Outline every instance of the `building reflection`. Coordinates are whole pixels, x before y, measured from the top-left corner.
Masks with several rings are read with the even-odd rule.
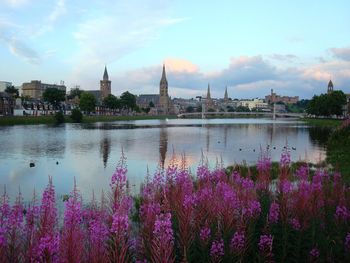
[[[109,156],[111,149],[111,140],[107,134],[104,134],[104,137],[101,139],[100,144],[100,154],[102,158],[103,162],[104,168],[106,168],[108,161]]]
[[[168,145],[168,132],[166,127],[164,126],[160,129],[159,138],[159,163],[161,168],[164,168],[166,157]]]

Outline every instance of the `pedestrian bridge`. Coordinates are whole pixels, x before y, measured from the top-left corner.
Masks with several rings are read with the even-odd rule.
[[[192,113],[182,113],[177,115],[178,118],[194,117],[198,116],[199,117],[205,118],[208,116],[232,116],[232,117],[240,115],[253,116],[259,116],[275,118],[302,118],[306,116],[305,114],[301,113],[277,113],[276,111],[275,115],[273,112],[194,112]]]

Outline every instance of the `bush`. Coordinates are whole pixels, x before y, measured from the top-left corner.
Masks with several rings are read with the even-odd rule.
[[[59,112],[56,112],[54,116],[55,122],[57,124],[59,124],[64,123],[65,119],[64,121],[64,116],[62,111],[57,111]]]
[[[70,117],[71,118],[73,122],[78,123],[82,122],[83,116],[82,112],[78,109],[76,108],[72,110]]]

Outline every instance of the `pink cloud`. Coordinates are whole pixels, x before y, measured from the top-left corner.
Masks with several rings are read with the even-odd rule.
[[[183,59],[171,58],[166,58],[164,62],[166,66],[167,71],[176,72],[197,73],[199,71],[199,67],[191,62],[191,61]]]

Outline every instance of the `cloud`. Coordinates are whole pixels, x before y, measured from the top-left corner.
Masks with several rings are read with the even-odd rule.
[[[268,56],[272,59],[280,61],[285,61],[289,62],[293,61],[298,58],[298,57],[292,54],[288,54],[284,55],[280,54],[271,54],[273,55]]]
[[[18,57],[23,59],[29,63],[32,64],[39,64],[41,61],[40,57],[36,51],[30,48],[23,42],[14,38],[13,38],[8,41],[7,42],[7,43],[12,54],[13,54]]]
[[[347,61],[350,61],[350,47],[345,47],[347,48],[331,48],[330,50],[334,57],[335,56],[337,58]]]
[[[49,16],[49,21],[53,23],[56,22],[56,21],[59,17],[63,15],[67,12],[65,2],[65,0],[58,0],[53,10]]]
[[[170,58],[166,58],[164,62],[168,70],[174,72],[180,72],[195,73],[199,71],[199,67],[191,62],[191,61],[183,59]]]
[[[12,7],[20,7],[26,4],[29,0],[2,0],[2,2],[6,2],[4,3]]]

